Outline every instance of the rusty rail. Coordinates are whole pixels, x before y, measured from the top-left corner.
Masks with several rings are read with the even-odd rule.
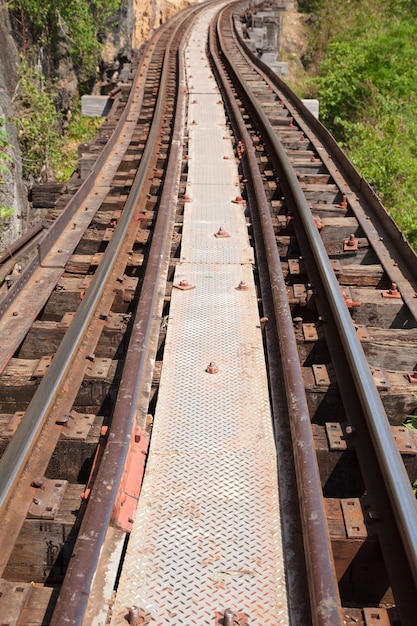
[[[180,174],[178,168],[182,147],[182,122],[185,93],[185,84],[182,54],[177,52],[179,68],[177,110],[170,150],[170,158],[160,203],[145,276],[137,308],[114,413],[108,442],[86,513],[83,519],[72,559],[50,623],[55,626],[62,624],[82,625],[87,608],[89,595],[99,563],[108,527],[114,521],[114,509],[118,492],[129,453],[129,443],[134,439],[138,424],[137,406],[143,385],[144,370],[150,358],[147,348],[154,316],[161,314],[155,312],[160,287],[159,278],[167,255],[173,223],[173,209],[172,199]],[[162,115],[168,78],[168,62],[176,32],[175,30],[166,49],[166,62],[162,74],[160,90],[155,116],[158,120]],[[191,10],[185,14],[192,17],[197,11]],[[76,604],[72,600],[75,594],[79,600]]]
[[[416,503],[404,465],[392,435],[385,411],[337,281],[307,202],[283,147],[269,121],[251,92],[224,44],[224,38],[218,34],[223,56],[230,72],[251,113],[260,128],[270,156],[278,172],[283,193],[294,207],[310,250],[337,329],[365,421],[370,443],[373,447],[381,476],[402,543],[397,543],[397,549],[403,552],[415,584],[417,584],[417,510]],[[314,460],[304,459],[302,449],[305,443],[307,451],[313,447],[308,414],[301,407],[305,407],[304,392],[299,384],[300,378],[298,358],[295,346],[291,347],[292,325],[288,312],[273,292],[279,290],[276,274],[270,273],[282,354],[286,356],[284,374],[290,406],[292,427],[294,431],[294,452],[297,468],[297,480],[305,509],[303,516],[303,528],[311,587],[310,587],[313,624],[339,623],[336,609],[332,619],[322,611],[326,600],[323,590],[329,588],[332,568],[321,563],[322,555],[314,550],[318,544],[324,549],[327,540],[324,536],[315,538],[310,514],[318,513],[311,506],[315,499],[310,500],[311,489],[319,497],[309,480],[306,485],[305,467],[307,463],[317,489],[321,491],[320,483],[314,481]],[[410,276],[410,267],[415,267],[416,259],[392,222],[381,205],[377,207],[377,199],[369,194],[360,180],[360,185],[373,209],[382,216],[378,226],[387,236],[389,252],[381,250],[381,263],[390,277],[395,274],[397,264],[392,265],[391,251],[406,276]],[[314,144],[314,132],[344,166],[347,179],[359,183],[351,165],[319,122],[303,109],[301,117],[311,122],[313,133],[301,119],[301,127]],[[269,213],[256,195],[267,255],[276,266],[280,267],[272,225],[268,227]],[[412,311],[417,311],[413,290],[407,285],[404,289],[404,299]],[[384,536],[384,549],[392,563],[397,561],[392,543]],[[375,228],[368,224],[363,227],[372,241],[376,241],[377,248],[382,246]],[[288,99],[289,109],[302,108],[293,104],[298,100],[285,85],[283,90]],[[269,70],[265,72],[273,84],[283,83]],[[247,149],[244,159],[249,163],[255,156]],[[331,597],[334,602],[338,594],[333,585]],[[281,298],[287,298],[281,282]],[[251,62],[257,65],[257,59],[251,54]],[[411,276],[411,286],[416,278]],[[397,594],[403,595],[402,591],[397,589]],[[395,251],[397,241],[400,249]]]
[[[248,148],[245,152],[245,164],[249,171],[253,186],[262,230],[263,242],[267,259],[270,283],[282,358],[286,365],[284,372],[286,393],[292,433],[298,490],[303,496],[302,516],[304,545],[308,564],[307,570],[310,577],[309,584],[313,623],[317,626],[342,625],[340,603],[331,555],[331,549],[322,497],[322,491],[318,471],[310,420],[293,329],[293,323],[287,299],[286,289],[269,209],[254,151]],[[252,142],[220,63],[214,51],[214,33],[211,31],[210,46],[216,69],[221,79],[228,103],[234,115],[238,133],[245,145],[250,146]],[[222,35],[218,27],[217,35],[221,49],[225,52]],[[218,24],[223,17],[219,14]]]

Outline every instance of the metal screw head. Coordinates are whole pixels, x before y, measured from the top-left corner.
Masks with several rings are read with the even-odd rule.
[[[129,624],[134,626],[138,626],[140,616],[139,609],[136,605],[132,605],[129,609],[128,620]]]
[[[224,613],[224,617],[223,622],[224,626],[234,626],[234,616],[235,618],[233,611],[230,609],[226,609]]]

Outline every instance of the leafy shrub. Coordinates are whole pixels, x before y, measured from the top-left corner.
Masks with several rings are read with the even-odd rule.
[[[100,48],[100,36],[103,30],[109,27],[116,18],[116,14],[122,0],[11,0],[10,5],[11,10],[20,24],[21,32],[27,46],[42,46],[50,48],[53,57],[67,52],[72,56],[74,65],[86,79],[93,74],[99,58]]]
[[[417,21],[411,18],[417,14],[417,4],[412,0],[393,1],[389,0],[358,0],[340,4],[335,0],[318,0],[309,2],[318,13],[312,27],[311,67],[316,74],[306,87],[306,94],[320,98],[321,119],[345,150],[357,168],[367,180],[373,182],[378,194],[412,245],[417,251],[417,166],[415,137],[417,130],[417,95],[414,88],[417,83]]]

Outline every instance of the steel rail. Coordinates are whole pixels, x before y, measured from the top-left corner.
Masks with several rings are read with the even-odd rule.
[[[87,200],[106,161],[110,158],[116,144],[123,132],[126,123],[130,121],[129,117],[141,94],[137,87],[141,75],[144,70],[140,68],[135,78],[124,110],[115,129],[94,164],[89,174],[69,202],[65,209],[43,235],[38,244],[38,254],[25,269],[20,276],[13,284],[0,301],[0,315],[4,315],[13,304],[14,300],[24,289],[37,269],[42,266],[47,256],[57,239],[72,221],[80,206]],[[148,57],[152,43],[152,39],[146,44],[143,55],[144,60]],[[80,230],[80,237],[84,234]]]
[[[153,121],[146,146],[132,188],[113,236],[108,245],[106,251],[88,290],[68,330],[24,415],[16,433],[6,449],[0,461],[0,515],[4,513],[14,488],[38,439],[79,347],[91,322],[113,268],[135,210],[137,202],[147,175],[147,171],[158,132],[164,104],[160,91],[155,110],[156,114]]]
[[[25,234],[4,251],[0,258],[0,284],[4,283],[3,282],[19,261],[32,252],[40,240],[43,235],[43,228],[42,224],[37,224],[26,232]]]
[[[331,547],[323,501],[322,492],[308,407],[300,366],[291,313],[288,303],[285,283],[268,203],[266,197],[263,183],[254,151],[247,148],[244,158],[247,162],[256,198],[257,210],[261,224],[264,245],[267,262],[281,354],[285,365],[283,369],[293,443],[298,491],[300,495],[304,545],[307,560],[312,623],[316,626],[342,626],[340,601],[331,553]],[[246,146],[252,145],[252,141],[219,61],[214,54],[213,32],[211,32],[210,49],[215,65],[241,138]],[[223,37],[218,26],[217,32],[220,45],[225,56]],[[222,19],[223,11],[219,16],[217,26]]]
[[[373,379],[350,315],[311,212],[293,169],[283,147],[267,117],[245,83],[244,79],[237,68],[233,67],[235,77],[248,100],[252,109],[263,128],[272,153],[276,154],[282,174],[282,182],[286,181],[287,188],[293,199],[310,245],[341,340],[352,378],[353,378],[369,432],[403,543],[415,585],[417,585],[417,504],[401,457],[391,432],[387,416]],[[227,56],[227,51],[223,49],[223,54]]]
[[[49,626],[58,626],[62,624],[81,625],[85,619],[92,583],[98,567],[108,527],[111,523],[117,493],[129,451],[129,443],[137,418],[137,405],[143,382],[144,371],[149,357],[146,349],[150,336],[160,289],[158,280],[163,264],[166,260],[167,248],[174,220],[173,211],[177,205],[173,203],[175,186],[179,183],[183,127],[183,112],[185,104],[185,76],[182,55],[178,53],[179,76],[176,115],[170,147],[169,166],[162,193],[140,298],[135,313],[132,330],[107,445],[80,529],[74,552]],[[162,93],[168,80],[168,68],[166,63],[162,81]],[[168,59],[176,30],[166,48],[166,59]],[[187,10],[184,22],[196,13],[197,9]],[[78,603],[72,602],[75,594]],[[183,25],[181,21],[177,30]]]
[[[17,260],[20,255],[21,249],[26,250],[27,244],[30,243],[39,236],[44,226],[40,223],[35,225],[29,229],[18,239],[6,248],[0,255],[0,265],[4,265],[8,260]]]

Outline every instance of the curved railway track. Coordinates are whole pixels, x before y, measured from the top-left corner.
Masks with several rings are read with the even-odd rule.
[[[290,624],[334,625],[345,624],[413,625],[417,572],[417,511],[411,484],[417,477],[417,440],[402,424],[415,411],[417,320],[416,257],[366,182],[360,177],[327,132],[273,72],[242,45],[240,16],[249,8],[244,3],[222,9],[212,23],[208,39],[208,53],[228,114],[240,177],[240,194],[256,256],[256,270],[277,452],[281,505],[285,510],[283,533]],[[1,571],[0,621],[10,624],[106,624],[117,589],[118,576],[139,495],[155,408],[174,270],[180,251],[189,140],[185,125],[187,94],[184,49],[200,6],[188,9],[157,31],[144,50],[124,109],[120,109],[118,123],[104,131],[109,137],[88,178],[37,244],[38,255],[0,300],[0,380],[2,457],[0,461]],[[132,624],[156,623],[145,607],[131,607],[125,619]],[[253,624],[234,607],[208,623]]]

